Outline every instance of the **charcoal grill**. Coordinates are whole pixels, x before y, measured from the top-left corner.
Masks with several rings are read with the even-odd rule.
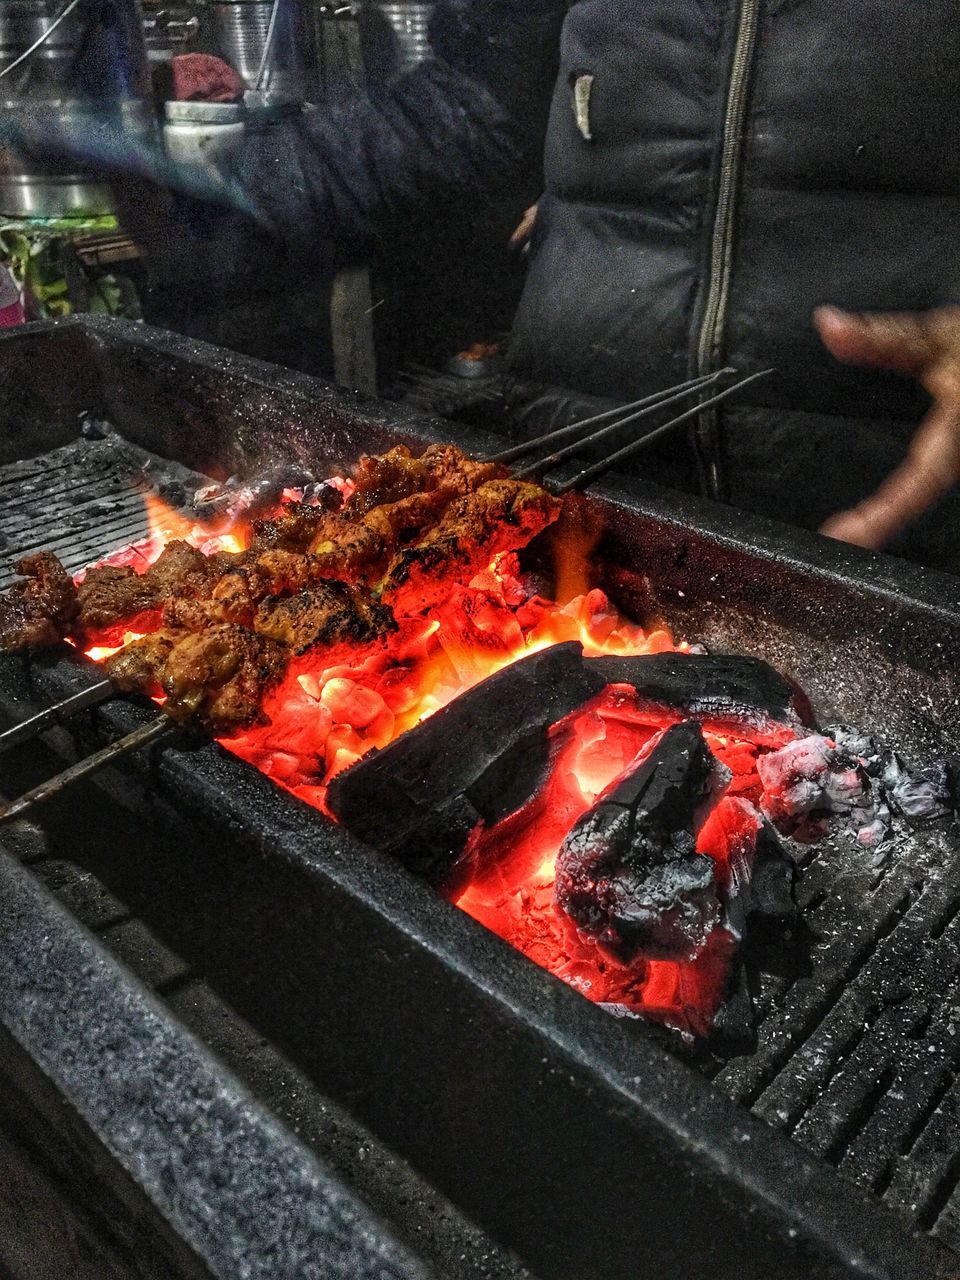
[[[960,863],[954,831],[934,828],[903,841],[883,864],[866,862],[845,842],[818,845],[803,870],[799,894],[813,939],[810,971],[768,975],[758,993],[759,1049],[747,1056],[682,1062],[644,1027],[615,1020],[528,962],[414,878],[216,747],[139,756],[49,808],[39,826],[8,830],[0,871],[0,1059],[8,1124],[57,1186],[70,1186],[90,1236],[109,1234],[121,1258],[146,1239],[157,1266],[118,1274],[535,1276],[545,1280],[635,1277],[946,1277],[960,1273]],[[123,322],[83,320],[6,336],[0,348],[0,482],[18,497],[0,514],[1,557],[64,538],[79,562],[143,532],[141,506],[126,497],[131,473],[174,488],[185,472],[251,475],[282,460],[317,471],[391,444],[450,439],[452,425],[350,397],[313,380]],[[849,720],[918,759],[956,751],[960,730],[960,581],[635,483],[628,492],[599,487],[589,501],[607,529],[597,555],[599,582],[640,620],[657,613],[684,637],[765,658],[803,684],[822,721]],[[147,722],[149,709],[119,700],[94,709],[7,763],[2,790],[16,795],[62,760]],[[0,708],[15,720],[96,680],[81,662],[3,660]],[[80,416],[112,423],[122,440],[77,440]],[[491,439],[456,428],[459,444],[485,450]]]

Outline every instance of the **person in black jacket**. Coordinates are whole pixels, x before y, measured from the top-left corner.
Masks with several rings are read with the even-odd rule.
[[[214,233],[223,286],[237,277],[254,225],[298,254],[350,255],[410,217],[427,218],[453,197],[505,188],[536,140],[535,86],[555,57],[561,22],[560,61],[547,135],[545,177],[510,357],[524,388],[518,429],[533,432],[731,363],[744,372],[773,366],[777,376],[756,384],[749,399],[701,417],[688,442],[673,441],[643,459],[649,475],[744,508],[946,567],[960,566],[960,137],[953,121],[960,83],[960,31],[953,0],[893,6],[885,0],[601,0],[552,0],[439,0],[432,29],[434,60],[370,98],[289,121],[280,133],[249,141],[234,174],[216,191],[196,176],[193,202],[179,199],[157,218],[160,187],[185,188],[184,178],[141,156],[139,182],[130,187],[142,223],[154,219],[156,258]],[[211,200],[235,211],[209,219]],[[38,125],[38,145],[49,145],[49,131]]]
[[[953,0],[894,6],[871,0],[577,0],[566,18],[546,148],[546,181],[531,241],[528,279],[514,330],[513,361],[541,390],[525,407],[530,429],[626,400],[730,363],[746,373],[773,366],[777,375],[755,384],[742,402],[701,419],[686,449],[674,441],[654,460],[658,473],[744,508],[949,567],[960,568],[960,312],[960,133],[953,121],[960,88],[960,29]],[[882,315],[841,316],[823,304]]]

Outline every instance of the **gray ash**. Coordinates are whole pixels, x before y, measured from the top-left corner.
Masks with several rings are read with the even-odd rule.
[[[950,816],[960,804],[956,766],[944,758],[912,769],[896,754],[865,733],[843,725],[798,740],[758,758],[757,767],[764,789],[762,810],[780,831],[805,842],[821,838],[833,825],[854,833],[861,846],[878,852],[887,849],[893,833],[895,816],[904,819],[910,826],[921,826]]]

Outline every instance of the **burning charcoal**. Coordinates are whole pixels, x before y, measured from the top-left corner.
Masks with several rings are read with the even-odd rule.
[[[889,826],[889,811],[874,790],[870,779],[859,758],[850,755],[833,740],[819,735],[812,735],[758,757],[757,768],[764,790],[762,806],[764,813],[782,831],[810,836],[822,834],[824,820],[831,816],[841,817],[857,830],[860,842],[867,847],[878,846],[886,837]]]
[[[762,731],[781,724],[795,729],[808,722],[809,712],[802,697],[787,680],[765,662],[754,658],[739,656],[661,653],[654,655],[589,659],[588,666],[602,675],[606,682],[632,685],[641,698],[658,705],[673,708],[697,719],[734,721]]]
[[[197,490],[193,497],[193,510],[200,519],[208,519],[227,516],[234,521],[241,518],[251,518],[277,506],[285,489],[305,489],[315,483],[315,477],[309,472],[284,462],[245,482],[234,476],[222,484],[208,484]]]
[[[884,753],[874,738],[860,730],[846,726],[831,727],[824,729],[825,737],[833,741],[841,753],[850,758],[858,761],[865,772],[872,778],[879,778],[884,770]]]
[[[713,859],[697,854],[695,833],[701,816],[730,774],[714,759],[697,724],[686,721],[667,730],[644,762],[613,787],[575,826],[564,842],[556,862],[555,900],[558,908],[572,921],[582,939],[595,942],[599,949],[625,965],[642,956],[649,959],[691,959],[701,950],[721,915]]]
[[[714,808],[701,829],[698,847],[701,853],[707,853],[715,861],[723,908],[723,924],[738,941],[742,941],[752,923],[772,924],[780,932],[796,920],[796,904],[794,898],[795,868],[772,827],[754,805],[741,797],[724,796]]]
[[[592,697],[602,684],[585,670],[580,644],[565,643],[537,652],[485,680],[381,751],[371,752],[333,780],[326,795],[331,812],[354,833],[379,849],[391,852],[413,870],[437,884],[447,884],[451,868],[477,821],[493,822],[502,816],[504,770],[499,763],[509,757],[509,802],[518,808],[543,780],[544,744],[549,727]]]

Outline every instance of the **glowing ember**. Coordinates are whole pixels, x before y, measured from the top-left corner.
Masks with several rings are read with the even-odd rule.
[[[328,781],[373,748],[382,748],[472,686],[525,655],[564,641],[580,641],[587,656],[630,656],[684,648],[663,629],[647,632],[621,615],[602,591],[586,587],[585,557],[590,548],[585,540],[566,561],[559,577],[575,595],[546,599],[522,572],[516,554],[499,555],[468,583],[453,584],[443,602],[421,615],[397,615],[397,631],[368,645],[316,650],[294,660],[264,703],[266,721],[220,743],[300,799],[323,810]],[[715,928],[700,954],[682,962],[644,961],[620,968],[579,939],[553,905],[554,865],[560,845],[572,826],[678,716],[642,707],[632,689],[610,685],[598,697],[552,729],[553,765],[545,786],[530,804],[489,830],[475,830],[469,852],[480,869],[456,904],[589,999],[652,1017],[696,1034],[706,1033],[723,995],[735,939],[725,928]],[[719,879],[729,878],[729,856],[750,801],[758,802],[761,790],[756,770],[757,744],[715,726],[708,745],[732,772],[727,797],[700,833],[698,852],[717,861]],[[216,530],[201,527],[148,498],[151,534],[143,543],[117,553],[106,562],[145,571],[171,538],[182,538],[207,554],[246,547],[246,530],[238,526]],[[99,662],[123,646],[99,644],[85,651]],[[123,645],[138,637],[127,630]]]
[[[529,805],[487,831],[477,830],[467,854],[480,869],[470,885],[456,898],[457,905],[559,978],[596,1002],[614,1005],[696,1035],[706,1035],[725,992],[729,961],[737,942],[725,928],[714,929],[700,954],[682,962],[648,959],[624,967],[603,957],[594,946],[584,944],[554,905],[555,862],[565,835],[607,789],[642,759],[675,716],[657,715],[639,704],[634,690],[623,686],[608,686],[596,699],[553,728],[554,763],[546,785]],[[730,857],[751,807],[743,801],[759,798],[760,786],[755,767],[757,747],[747,740],[707,733],[708,746],[734,774],[725,795],[700,831],[696,851],[715,860],[719,882],[727,887]]]

